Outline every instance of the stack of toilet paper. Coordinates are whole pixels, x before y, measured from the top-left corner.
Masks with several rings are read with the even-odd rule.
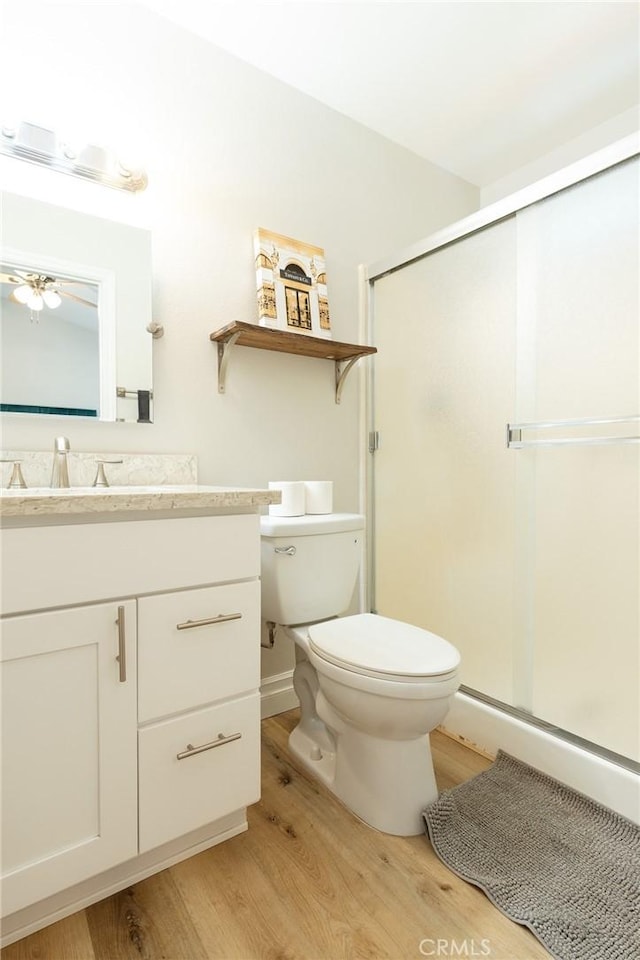
[[[268,485],[270,490],[279,490],[281,494],[281,503],[269,505],[269,515],[286,517],[299,516],[306,514],[328,514],[332,512],[333,506],[333,481],[270,481]]]

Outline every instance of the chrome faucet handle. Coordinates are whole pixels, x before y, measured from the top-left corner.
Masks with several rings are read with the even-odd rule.
[[[93,487],[107,487],[109,486],[104,467],[105,464],[123,464],[123,459],[114,460],[102,459],[97,459],[96,462],[98,466],[96,476],[93,483]]]
[[[27,485],[24,479],[20,465],[22,461],[18,459],[1,459],[0,462],[7,463],[13,463],[13,467],[10,480],[8,486],[9,489],[14,488],[26,489]]]

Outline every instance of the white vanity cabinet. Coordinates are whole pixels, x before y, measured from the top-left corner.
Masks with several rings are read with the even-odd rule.
[[[137,854],[136,763],[136,612],[133,600],[7,618],[2,627],[1,697],[2,821],[2,913],[9,914]],[[122,676],[118,661],[118,614],[126,636]]]
[[[3,940],[7,943],[147,875],[246,829],[246,807],[259,799],[260,638],[259,523],[258,513],[106,519],[102,517],[2,529],[2,623],[0,663],[2,678],[2,888]]]

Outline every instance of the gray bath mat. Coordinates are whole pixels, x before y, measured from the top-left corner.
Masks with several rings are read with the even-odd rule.
[[[501,751],[492,767],[466,782],[444,793],[423,812],[429,836],[438,857],[459,876],[479,887],[507,917],[528,927],[557,960],[631,960],[640,958],[640,829],[632,822]]]

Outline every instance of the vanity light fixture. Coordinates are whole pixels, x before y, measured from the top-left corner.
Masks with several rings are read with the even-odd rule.
[[[3,125],[0,132],[0,153],[47,167],[56,171],[132,192],[144,190],[149,181],[144,170],[127,167],[108,150],[90,144],[78,150],[63,140],[53,131],[28,122],[21,122],[15,125]]]

